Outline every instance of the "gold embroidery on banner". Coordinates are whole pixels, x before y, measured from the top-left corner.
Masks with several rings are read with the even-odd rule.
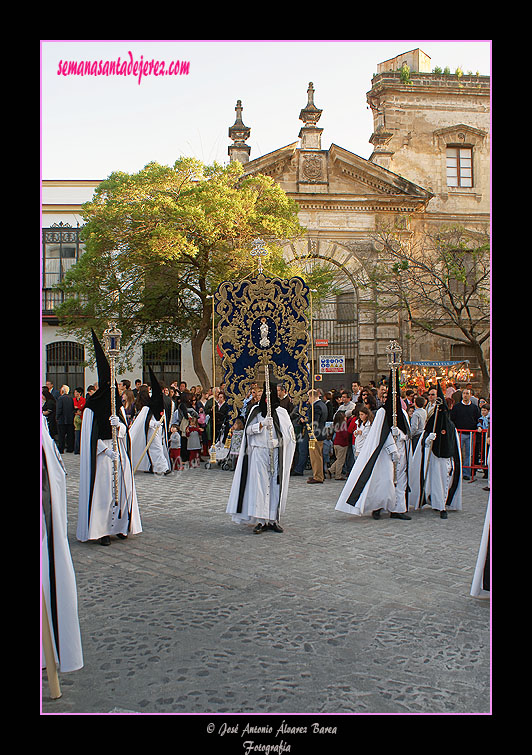
[[[261,273],[251,281],[223,282],[218,288],[215,309],[220,317],[218,347],[221,354],[227,395],[235,410],[241,408],[251,383],[258,379],[259,369],[266,363],[270,364],[275,378],[284,383],[292,401],[296,403],[309,390],[308,355],[308,322],[305,312],[309,304],[308,298],[309,290],[303,280],[296,276],[288,280],[276,278],[270,279]],[[249,363],[243,366],[238,374],[235,368],[237,361],[249,358]],[[284,362],[291,361],[291,367]]]

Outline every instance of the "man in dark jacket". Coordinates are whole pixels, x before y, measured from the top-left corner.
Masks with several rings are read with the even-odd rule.
[[[280,402],[280,406],[286,409],[289,414],[291,414],[294,408],[293,404],[283,384],[279,383],[277,387],[277,392]]]
[[[325,437],[325,424],[328,418],[328,411],[327,406],[316,389],[309,392],[309,399],[311,406],[310,415],[316,441],[314,449],[309,442],[309,451],[312,468],[312,476],[306,482],[311,484],[320,483],[324,483],[323,454],[323,441]]]
[[[66,450],[69,454],[74,452],[74,419],[75,411],[74,400],[69,394],[69,386],[63,385],[60,390],[60,395],[56,403],[56,419],[58,434],[58,448],[60,453],[64,453],[66,445]]]
[[[479,407],[471,401],[471,390],[465,387],[462,391],[462,400],[458,403],[454,405],[451,411],[451,419],[456,428],[459,432],[461,443],[461,447],[463,474],[463,479],[470,480],[472,472],[472,457],[471,443],[472,433],[476,431],[478,420],[481,414]]]

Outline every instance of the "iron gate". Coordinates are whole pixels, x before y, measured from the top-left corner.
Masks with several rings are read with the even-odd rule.
[[[56,388],[58,389],[65,384],[69,386],[72,393],[75,388],[81,388],[84,393],[85,387],[84,364],[84,346],[70,341],[50,343],[46,347],[46,380],[51,380]]]

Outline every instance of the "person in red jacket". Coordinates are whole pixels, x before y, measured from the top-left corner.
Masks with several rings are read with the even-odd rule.
[[[352,436],[349,432],[347,425],[345,412],[339,411],[334,418],[334,433],[333,442],[336,459],[334,463],[329,467],[328,473],[331,479],[334,473],[334,480],[346,480],[347,478],[342,473],[348,449],[352,442]]]
[[[343,472],[346,477],[349,475],[354,464],[355,460],[355,433],[358,428],[360,423],[359,416],[359,410],[361,406],[365,406],[361,403],[357,403],[350,417],[346,418],[347,428],[350,438],[350,443],[347,450],[346,459]]]
[[[79,409],[83,411],[85,404],[86,400],[83,395],[83,389],[78,387],[78,388],[74,389],[73,396],[74,406],[76,410]]]

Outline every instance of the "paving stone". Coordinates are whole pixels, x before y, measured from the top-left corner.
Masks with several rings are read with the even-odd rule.
[[[333,510],[342,487],[335,481],[309,486],[305,477],[292,477],[283,525],[285,532],[254,535],[250,527],[234,524],[224,512],[233,472],[202,467],[163,477],[137,473],[136,480],[143,532],[122,542],[113,538],[111,548],[75,540],[80,457],[64,453],[68,494],[68,533],[77,582],[84,668],[70,674],[60,674],[62,698],[51,700],[44,672],[42,713],[308,714],[483,713],[490,712],[490,603],[469,596],[488,498],[483,479],[464,485],[463,512],[450,512],[447,521],[428,509],[413,514],[411,521],[354,517]]]

